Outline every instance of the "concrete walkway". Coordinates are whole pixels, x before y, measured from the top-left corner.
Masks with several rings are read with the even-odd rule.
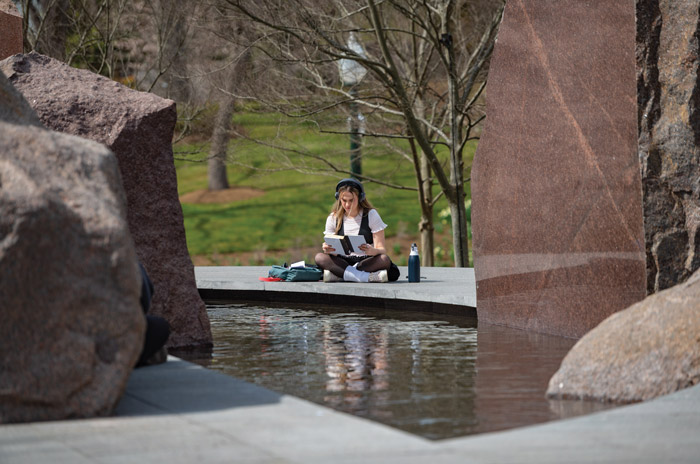
[[[195,275],[200,292],[206,299],[223,299],[232,298],[241,300],[298,302],[325,304],[337,304],[377,306],[407,310],[425,310],[439,312],[455,312],[461,314],[475,314],[476,302],[476,287],[473,268],[456,268],[422,267],[421,272],[421,283],[409,283],[407,279],[407,267],[399,267],[401,275],[398,281],[384,284],[365,284],[345,282],[334,283],[314,282],[261,282],[258,277],[267,277],[270,267],[221,267],[195,267]]]
[[[502,432],[434,442],[379,424],[328,409],[301,399],[279,394],[237,379],[170,357],[166,364],[135,370],[113,418],[36,423],[0,426],[0,464],[25,463],[256,463],[458,463],[700,463],[700,385],[653,401],[577,418]],[[434,289],[440,288],[437,272],[420,284],[370,284],[275,283],[300,293],[321,291],[362,293],[361,298],[378,298],[373,292],[385,292],[397,301],[407,301],[405,295],[424,294],[422,302],[453,307],[458,293],[468,294],[468,271],[454,270],[466,274],[452,280],[461,289],[446,290],[446,295],[431,295],[429,280],[435,280]],[[269,283],[256,282],[262,268],[221,269],[199,268],[196,272],[199,286],[219,291],[245,292],[256,291],[283,292]],[[245,289],[245,282],[257,287]],[[239,280],[227,283],[229,277]]]

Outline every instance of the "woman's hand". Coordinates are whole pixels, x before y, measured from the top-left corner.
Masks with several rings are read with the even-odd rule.
[[[336,250],[325,242],[323,242],[322,247],[324,253],[329,254],[335,253]]]
[[[365,243],[365,244],[361,245],[360,248],[366,255],[371,256],[379,255],[380,254],[385,253],[385,250],[383,249],[376,248],[371,245]]]
[[[378,250],[368,243],[363,243],[365,244],[360,245],[360,250],[364,251],[364,253],[368,256],[374,256],[382,254],[382,252]]]

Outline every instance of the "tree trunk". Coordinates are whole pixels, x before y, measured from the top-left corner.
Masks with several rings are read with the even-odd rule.
[[[222,97],[215,121],[211,141],[210,155],[208,163],[208,187],[209,191],[221,190],[229,188],[226,169],[227,152],[230,139],[231,121],[235,107],[235,97],[233,93],[247,74],[251,63],[251,52],[247,49],[241,56],[235,66],[230,67],[226,75],[224,84],[222,88]]]
[[[469,263],[468,256],[468,240],[466,222],[466,212],[464,198],[464,190],[462,187],[459,201],[449,201],[449,205],[452,219],[452,232],[455,267],[468,267]]]
[[[455,267],[465,267],[469,266],[468,249],[467,220],[466,216],[463,167],[463,162],[461,149],[462,133],[458,110],[459,101],[458,88],[459,78],[456,71],[454,51],[449,20],[453,4],[449,1],[445,10],[446,16],[443,22],[444,31],[441,40],[447,51],[449,104],[450,120],[451,129],[450,134],[451,141],[450,146],[450,181],[454,190],[454,197],[448,198],[452,219],[452,230]]]
[[[430,168],[429,163],[426,157],[423,154],[420,158],[421,184],[419,187],[422,191],[421,219],[419,224],[419,228],[421,237],[422,263],[425,266],[434,266],[434,226],[432,185]]]
[[[230,137],[231,119],[233,115],[235,103],[235,98],[229,95],[225,95],[219,107],[215,121],[211,142],[210,154],[208,162],[208,187],[209,191],[222,190],[229,188],[226,169],[226,161],[229,141]]]
[[[188,34],[187,19],[188,9],[187,0],[167,0],[165,5],[172,10],[169,15],[173,24],[168,26],[172,28],[167,37],[165,45],[164,55],[170,60],[170,64],[166,79],[168,83],[168,97],[178,102],[188,102],[191,98],[191,91],[189,81],[186,77],[188,74],[188,64],[190,59],[185,49],[185,40]]]
[[[411,140],[411,147],[418,188],[419,203],[421,208],[421,218],[419,224],[419,229],[421,244],[421,264],[429,267],[435,265],[434,254],[434,226],[432,182],[432,174],[428,158],[423,151],[418,151],[413,140]],[[425,110],[422,95],[418,94],[415,99],[415,110],[418,115],[423,118],[425,117]],[[415,73],[417,81],[418,72]]]
[[[419,225],[421,237],[422,265],[430,267],[435,265],[434,260],[434,229],[431,216],[431,218],[422,217]]]

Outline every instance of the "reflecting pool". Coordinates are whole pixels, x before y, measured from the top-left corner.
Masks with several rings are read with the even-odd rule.
[[[432,439],[441,439],[510,428],[588,413],[607,406],[598,403],[585,402],[548,401],[543,397],[548,381],[575,340],[480,324],[477,329],[476,319],[408,311],[317,307],[296,305],[280,307],[239,304],[207,305],[214,341],[212,353],[177,355],[202,365],[282,393],[288,394]]]

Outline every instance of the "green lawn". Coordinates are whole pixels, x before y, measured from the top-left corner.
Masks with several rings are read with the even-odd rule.
[[[322,163],[309,157],[296,154],[284,154],[273,148],[254,143],[244,138],[237,138],[231,142],[228,175],[231,186],[250,187],[264,190],[265,194],[253,199],[224,204],[182,204],[189,251],[191,255],[209,257],[264,250],[268,262],[227,261],[229,263],[246,265],[275,263],[289,255],[289,250],[320,246],[325,220],[334,201],[334,187],[341,174],[319,174]],[[314,124],[290,122],[276,115],[247,112],[235,115],[234,122],[247,136],[265,140],[268,144],[306,151],[313,155],[322,155],[343,168],[348,167],[348,136],[320,133]],[[417,225],[420,215],[416,192],[394,189],[372,183],[365,183],[367,195],[388,225],[387,239],[399,234],[413,236],[418,240]],[[363,150],[363,172],[377,178],[410,186],[416,185],[412,165],[386,148],[366,141]],[[176,158],[186,157],[189,161],[178,159],[176,165],[179,195],[207,188],[207,166],[204,160],[209,148],[207,144],[181,144],[175,147]],[[470,145],[467,159],[470,166],[475,147]],[[448,254],[443,251],[443,265],[451,265]],[[436,217],[438,232],[450,224],[444,224]],[[288,167],[289,163],[303,167],[302,172]],[[447,207],[443,199],[436,210]]]

